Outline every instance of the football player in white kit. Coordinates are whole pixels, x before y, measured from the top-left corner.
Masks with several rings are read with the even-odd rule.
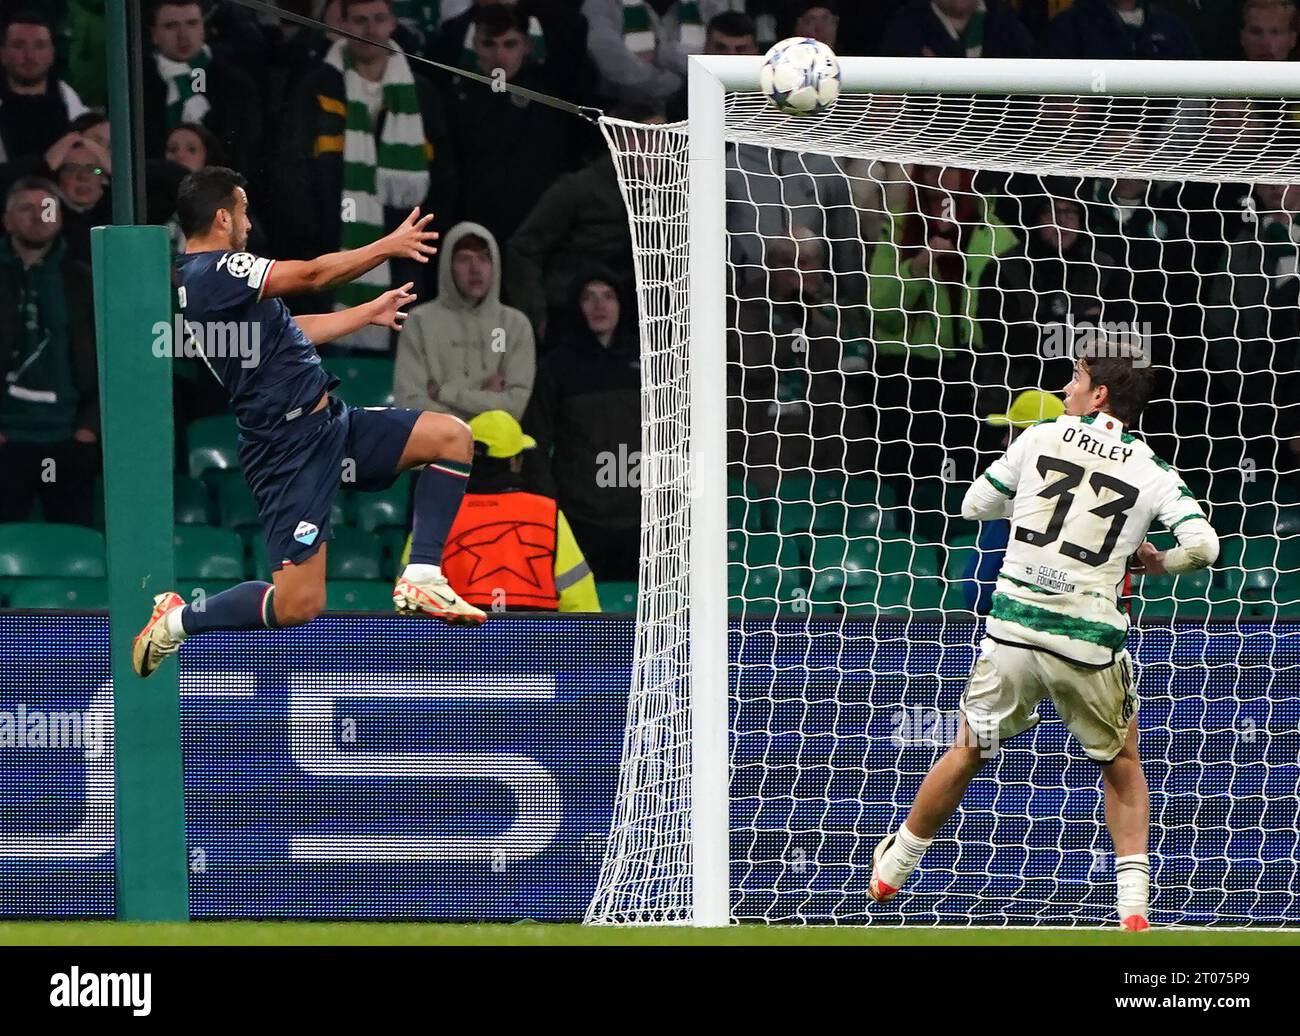
[[[876,847],[869,893],[876,902],[888,901],[903,886],[941,826],[952,816],[972,779],[1002,741],[1035,727],[1037,702],[1049,697],[1070,732],[1102,770],[1106,819],[1115,850],[1120,926],[1136,932],[1147,928],[1149,795],[1139,756],[1133,664],[1125,645],[1128,620],[1117,599],[1130,556],[1136,554],[1137,571],[1152,575],[1193,571],[1211,564],[1219,555],[1218,537],[1179,475],[1129,432],[1149,397],[1153,372],[1127,358],[1101,357],[1076,362],[1074,377],[1065,390],[1065,415],[1027,428],[966,492],[961,513],[968,520],[1011,519],[1011,532],[978,657],[962,699],[963,729],[924,779],[906,821]],[[1145,537],[1156,520],[1174,533],[1178,546],[1160,552]]]

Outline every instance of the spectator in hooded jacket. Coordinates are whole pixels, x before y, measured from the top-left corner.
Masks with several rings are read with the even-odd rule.
[[[1002,0],[910,0],[890,20],[885,31],[880,50],[885,55],[915,57],[981,57],[1004,58],[1033,56],[1036,44],[1014,10]]]
[[[0,238],[0,414],[0,522],[25,520],[39,494],[46,520],[90,525],[93,520],[93,495],[89,490],[98,465],[99,417],[91,276],[89,267],[71,258],[61,236],[61,207],[55,185],[36,178],[24,178],[10,188],[4,202],[4,236]]]
[[[1164,7],[1146,0],[1076,0],[1071,6],[1059,14],[1048,24],[1042,55],[1049,57],[1089,59],[1163,59],[1182,60],[1199,58],[1199,48],[1187,23]]]
[[[449,413],[467,421],[488,410],[505,410],[517,419],[522,416],[534,385],[535,351],[532,329],[523,313],[500,302],[500,259],[497,241],[483,225],[465,222],[454,226],[441,246],[438,298],[412,309],[399,337],[395,373],[394,394],[397,406]]]
[[[542,362],[523,426],[538,444],[525,458],[525,473],[538,492],[557,499],[598,580],[633,580],[637,579],[640,532],[641,441],[639,340],[633,313],[614,278],[603,270],[575,278],[572,330]]]

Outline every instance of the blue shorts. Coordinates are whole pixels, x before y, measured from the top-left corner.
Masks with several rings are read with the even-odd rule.
[[[247,482],[257,502],[272,572],[287,564],[302,564],[332,537],[330,520],[333,500],[342,480],[354,488],[369,492],[389,488],[401,473],[396,468],[421,410],[394,408],[365,408],[350,406],[331,396],[326,407],[283,425],[273,437],[250,439],[240,436],[239,457]]]

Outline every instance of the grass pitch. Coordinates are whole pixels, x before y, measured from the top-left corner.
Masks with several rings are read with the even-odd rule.
[[[152,945],[578,946],[865,946],[1132,945],[1191,946],[1250,945],[1300,945],[1300,929],[1285,931],[1178,929],[1152,930],[1139,935],[1103,929],[938,929],[934,928],[734,926],[721,930],[674,927],[638,928],[599,928],[570,924],[536,924],[466,925],[417,923],[193,922],[189,923],[67,922],[0,922],[0,945],[65,945],[88,946]]]

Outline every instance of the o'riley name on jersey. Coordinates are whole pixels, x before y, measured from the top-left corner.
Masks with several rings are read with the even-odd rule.
[[[1203,566],[1217,556],[1217,539],[1201,508],[1178,474],[1110,414],[1080,417],[1064,416],[1027,428],[969,489],[962,506],[963,518],[983,520],[1010,518],[1011,530],[985,630],[995,640],[1046,650],[1084,666],[1109,666],[1124,644],[1129,620],[1118,601],[1128,558],[1139,548],[1155,521],[1172,531],[1182,549],[1169,552],[1178,571]]]
[[[1075,428],[1065,428],[1062,433],[1063,442],[1072,443],[1078,448],[1094,455],[1104,460],[1124,462],[1128,461],[1135,451],[1130,447],[1112,443],[1107,443]]]

